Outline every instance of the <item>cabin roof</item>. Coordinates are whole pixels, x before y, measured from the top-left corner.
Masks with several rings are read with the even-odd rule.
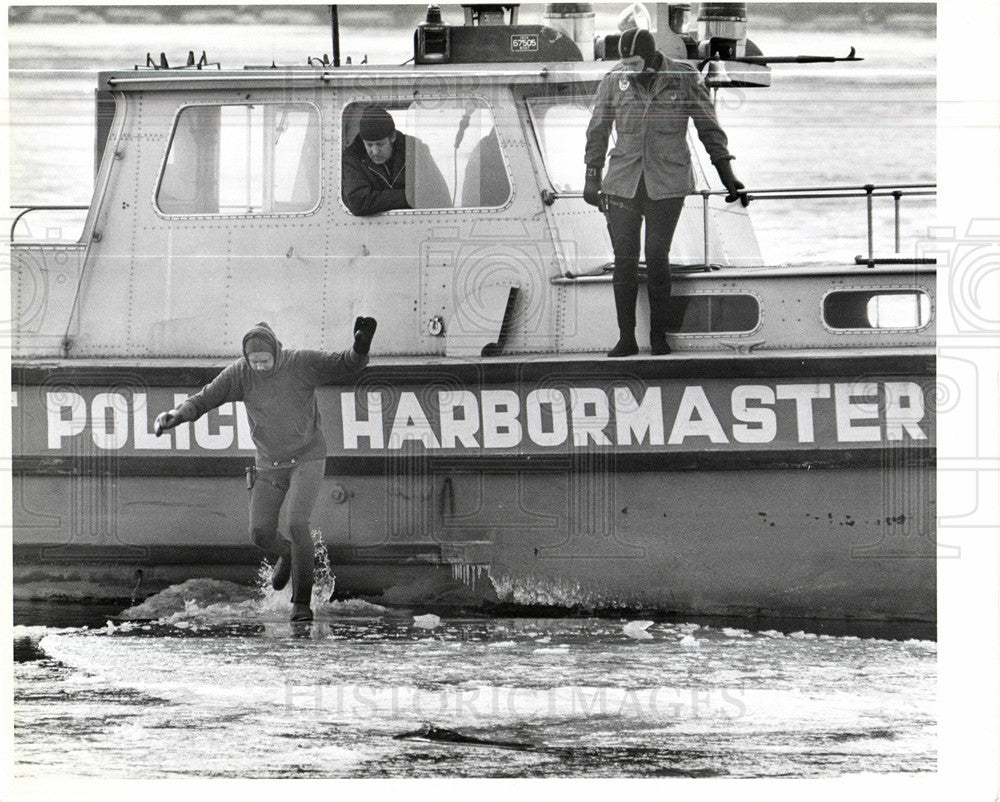
[[[540,80],[555,82],[594,82],[604,76],[613,65],[609,62],[554,62],[538,63],[412,65],[351,65],[339,67],[304,66],[299,67],[283,66],[278,67],[248,66],[242,69],[210,70],[183,69],[173,70],[138,69],[102,72],[99,80],[101,87],[114,90],[165,90],[198,86],[207,87],[317,85],[355,85],[358,78],[403,81],[421,80],[431,75],[458,78],[474,77],[508,83],[534,83]]]

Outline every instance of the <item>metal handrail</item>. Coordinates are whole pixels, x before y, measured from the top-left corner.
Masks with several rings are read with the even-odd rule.
[[[754,195],[773,193],[820,192],[865,191],[869,186],[874,190],[883,190],[892,189],[896,190],[911,189],[927,189],[936,188],[936,183],[894,184],[880,185],[871,184],[861,185],[804,187],[769,188],[752,190]]]
[[[900,253],[900,201],[903,196],[936,196],[936,183],[914,183],[910,184],[891,184],[877,185],[873,184],[824,187],[786,187],[743,190],[749,200],[830,199],[860,197],[867,198],[867,223],[868,257],[865,261],[858,257],[855,261],[872,266],[879,260],[874,260],[873,225],[873,199],[877,197],[892,197],[894,201],[894,253]],[[709,197],[714,196],[725,196],[729,194],[728,189],[716,190],[706,189],[692,193],[688,196],[701,196],[703,200],[703,242],[704,264],[710,265],[709,224]],[[550,205],[560,198],[582,198],[582,191],[558,191],[546,189],[542,193],[543,203]]]
[[[33,211],[37,211],[41,210],[48,211],[75,211],[88,210],[90,207],[86,205],[78,206],[52,205],[32,205],[28,206],[22,205],[12,205],[8,208],[15,209],[21,209],[22,211],[14,217],[10,230],[10,240],[12,244],[14,240],[14,233],[18,223],[24,216]]]
[[[873,268],[877,262],[874,257],[874,245],[873,198],[878,197],[892,197],[894,201],[894,253],[900,253],[901,236],[900,231],[900,201],[903,196],[936,196],[936,184],[931,183],[915,184],[891,184],[883,185],[867,184],[860,186],[817,188],[782,188],[757,190],[747,196],[752,200],[815,199],[826,199],[860,197],[866,197],[868,259],[856,257],[855,261]],[[707,211],[706,212],[705,248],[707,261],[708,244],[707,239]],[[886,262],[897,263],[901,260],[893,259]],[[724,194],[720,190],[709,194]],[[707,197],[704,202],[707,209]]]

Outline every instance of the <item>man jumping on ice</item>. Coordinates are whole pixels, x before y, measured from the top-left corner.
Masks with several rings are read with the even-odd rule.
[[[377,323],[373,317],[358,317],[354,324],[354,347],[341,353],[306,350],[283,349],[271,328],[262,321],[248,331],[242,339],[242,357],[225,368],[213,381],[175,408],[159,414],[154,425],[156,434],[193,420],[226,402],[244,401],[256,452],[256,478],[253,483],[250,502],[250,535],[255,544],[277,560],[272,576],[272,586],[280,591],[292,580],[292,621],[312,621],[311,598],[314,577],[313,548],[309,519],[320,489],[327,451],[315,394],[316,387],[353,376],[365,366]],[[279,512],[287,504],[289,534],[278,533]]]

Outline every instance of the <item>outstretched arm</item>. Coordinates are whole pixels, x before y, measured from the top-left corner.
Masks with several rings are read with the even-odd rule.
[[[182,423],[193,421],[199,416],[195,407],[189,400],[186,400],[177,407],[160,413],[155,420],[154,425],[154,433],[158,437],[165,431],[174,428]]]
[[[225,369],[211,382],[195,395],[190,397],[174,408],[159,414],[154,423],[154,432],[158,437],[164,431],[171,429],[182,423],[196,420],[203,414],[228,401],[242,400],[242,387],[238,374],[238,363],[233,363]]]

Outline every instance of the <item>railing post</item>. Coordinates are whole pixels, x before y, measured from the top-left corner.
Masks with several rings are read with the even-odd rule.
[[[706,190],[702,190],[703,204],[703,244],[704,266],[709,267],[709,252],[710,248],[709,241],[709,205],[710,191]]]
[[[874,259],[873,252],[873,197],[874,185],[867,184],[863,187],[866,193],[867,215],[867,228],[868,250],[868,256],[869,262]]]
[[[895,189],[892,193],[894,200],[894,232],[895,230],[894,251],[896,254],[900,253],[900,207],[902,191]]]

